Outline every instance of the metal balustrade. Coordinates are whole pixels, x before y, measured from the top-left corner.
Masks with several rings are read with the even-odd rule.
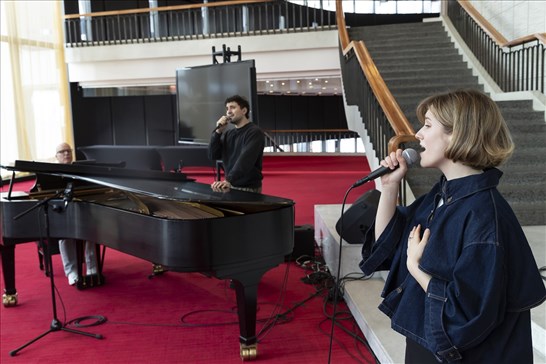
[[[75,47],[168,41],[230,37],[238,36],[315,31],[337,29],[335,12],[306,7],[282,1],[249,3],[242,1],[221,6],[213,4],[203,4],[199,7],[181,6],[174,6],[115,12],[107,12],[65,16],[65,43],[67,47]]]
[[[545,44],[538,39],[530,39],[525,43],[512,46],[500,46],[466,11],[458,1],[448,1],[448,16],[460,35],[483,67],[503,91],[507,92],[526,91],[536,91],[545,92],[545,82],[546,76],[545,69],[546,49]]]
[[[266,130],[266,145],[264,150],[267,152],[276,152],[325,153],[364,153],[364,148],[358,133],[345,129],[329,129],[320,130],[316,129],[314,130]]]

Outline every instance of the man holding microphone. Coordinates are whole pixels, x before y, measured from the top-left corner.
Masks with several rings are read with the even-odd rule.
[[[212,133],[209,145],[208,152],[210,160],[222,160],[225,172],[224,180],[214,181],[211,186],[213,190],[220,191],[234,189],[258,193],[262,192],[262,163],[265,138],[263,131],[255,124],[249,120],[250,104],[243,96],[235,95],[225,99],[226,113],[216,123],[216,127]],[[235,128],[227,128],[230,123]]]

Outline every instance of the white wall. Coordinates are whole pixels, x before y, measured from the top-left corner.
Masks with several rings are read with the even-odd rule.
[[[231,38],[220,38],[178,41],[70,48],[66,49],[66,59],[70,82],[79,82],[83,86],[113,86],[175,84],[175,70],[179,68],[212,64],[212,46],[218,53],[224,44],[233,51],[237,51],[237,46],[241,46],[242,60],[255,59],[258,79],[283,78],[314,76],[340,76],[337,30],[297,33],[250,36]],[[222,63],[221,56],[216,58]]]
[[[546,0],[470,0],[475,9],[480,13],[509,41],[531,34],[546,32]]]

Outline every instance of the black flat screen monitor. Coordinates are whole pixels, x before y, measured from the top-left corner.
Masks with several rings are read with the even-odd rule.
[[[234,95],[241,95],[249,100],[250,108],[250,120],[258,125],[257,115],[256,72],[254,60],[243,61],[176,69],[176,80],[178,119],[175,129],[175,143],[180,144],[187,143],[208,144],[212,132],[220,116],[225,115],[225,99]]]

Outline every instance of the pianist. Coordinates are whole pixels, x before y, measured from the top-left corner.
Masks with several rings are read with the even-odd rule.
[[[75,241],[72,239],[61,239],[59,242],[59,249],[61,257],[63,263],[64,271],[70,285],[74,285],[78,282],[77,263],[77,251]],[[97,274],[96,246],[93,242],[85,242],[86,275]],[[71,164],[73,160],[73,151],[71,147],[68,143],[60,143],[56,149],[56,158],[59,163],[66,164]]]
[[[250,105],[246,99],[239,95],[235,95],[225,99],[226,114],[220,117],[216,123],[216,127],[212,133],[208,150],[210,160],[222,160],[225,172],[225,179],[213,182],[211,186],[213,190],[237,189],[251,192],[262,193],[262,167],[263,151],[265,144],[265,136],[261,129],[249,120]],[[232,124],[235,128],[228,128],[228,124]]]

